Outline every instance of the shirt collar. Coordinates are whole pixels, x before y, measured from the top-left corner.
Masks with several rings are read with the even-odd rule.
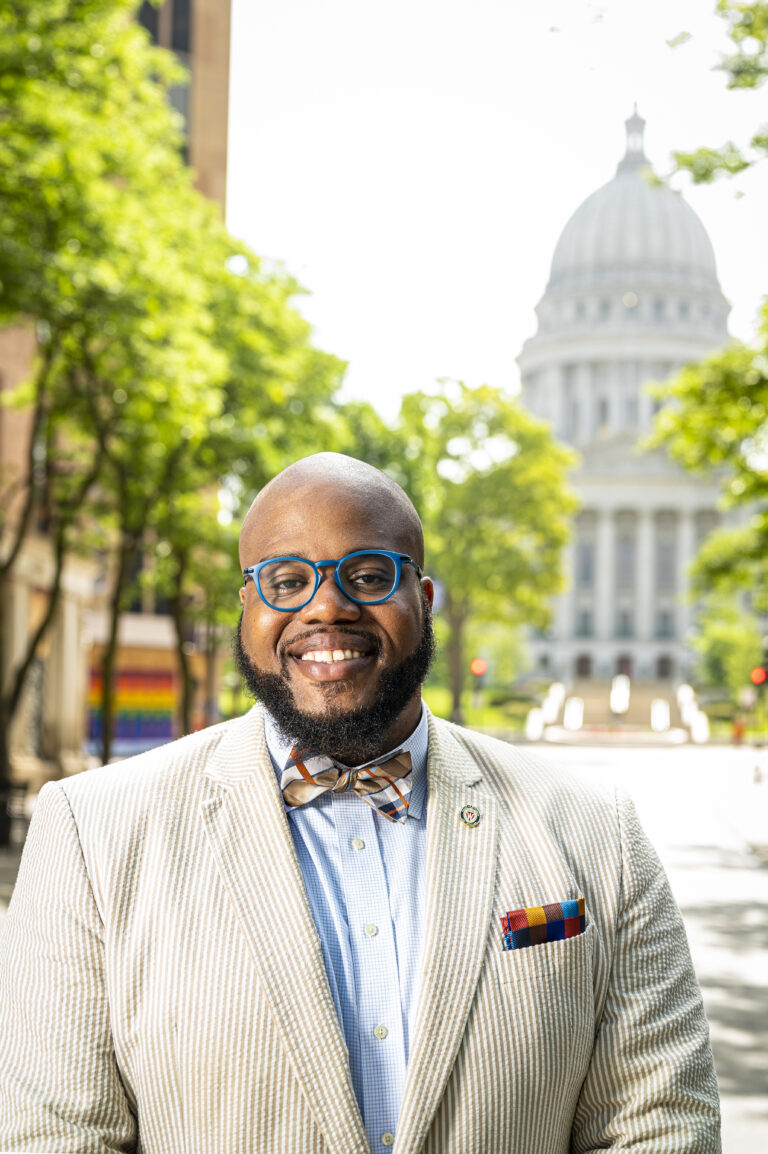
[[[423,701],[419,723],[408,738],[390,751],[382,755],[382,761],[397,750],[404,750],[410,752],[412,761],[413,783],[407,817],[419,820],[422,815],[427,792],[428,710]],[[290,756],[294,742],[284,737],[269,712],[265,709],[265,736],[268,749],[279,784],[281,774]],[[290,812],[295,807],[286,807]]]

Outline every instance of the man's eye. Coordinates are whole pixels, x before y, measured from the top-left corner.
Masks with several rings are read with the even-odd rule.
[[[261,578],[261,584],[264,594],[269,598],[279,599],[292,596],[305,589],[310,581],[311,571],[300,568],[280,566],[282,567],[270,567],[262,571]]]
[[[348,582],[353,586],[360,589],[370,590],[390,586],[392,579],[391,574],[385,571],[367,568],[350,574],[347,577]]]

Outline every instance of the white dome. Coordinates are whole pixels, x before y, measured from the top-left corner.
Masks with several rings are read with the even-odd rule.
[[[627,152],[613,179],[588,197],[573,214],[562,232],[553,256],[549,289],[564,289],[601,284],[630,276],[643,280],[695,283],[701,287],[718,288],[713,248],[703,225],[694,211],[679,194],[649,181],[650,169],[642,147],[643,120],[636,113],[627,121],[628,141]]]

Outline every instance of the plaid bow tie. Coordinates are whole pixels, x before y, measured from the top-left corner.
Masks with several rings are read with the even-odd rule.
[[[299,751],[294,745],[289,759],[282,772],[280,785],[285,803],[294,807],[304,805],[326,791],[335,793],[354,792],[386,819],[403,822],[407,817],[413,778],[411,756],[407,751],[399,750],[382,761],[373,761],[359,767],[349,768],[337,765],[331,758],[313,751]]]

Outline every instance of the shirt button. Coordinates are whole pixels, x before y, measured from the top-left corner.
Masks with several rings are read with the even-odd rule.
[[[382,1144],[387,1147],[393,1146],[394,1142],[394,1135],[388,1131],[383,1133],[381,1137]]]
[[[365,846],[365,842],[360,838],[354,838],[351,840],[351,844],[354,849],[358,851],[362,850]]]
[[[376,936],[378,932],[378,927],[374,924],[370,923],[365,926],[365,932],[367,936],[372,937]]]
[[[380,1040],[384,1040],[388,1034],[388,1030],[385,1026],[381,1025],[377,1025],[373,1031],[375,1037]]]

